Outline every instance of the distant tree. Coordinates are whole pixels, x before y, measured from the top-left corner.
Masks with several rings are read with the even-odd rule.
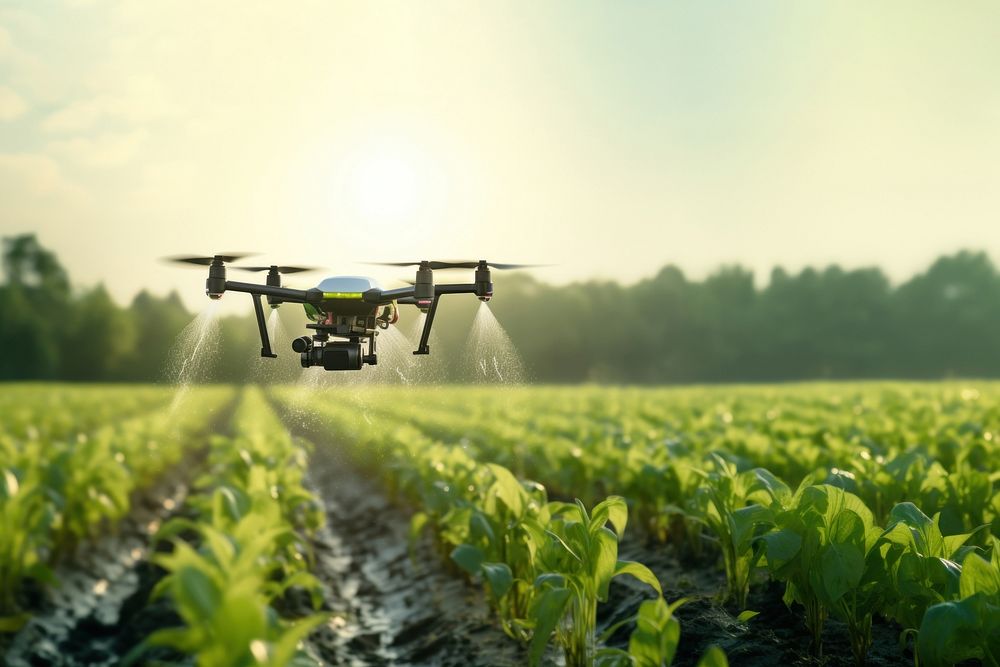
[[[34,234],[25,234],[3,239],[3,261],[4,273],[9,285],[36,289],[50,295],[61,294],[66,297],[70,286],[67,274],[54,253],[42,248]]]
[[[898,373],[917,377],[964,376],[994,376],[1000,373],[1000,356],[998,352],[997,333],[1000,329],[1000,284],[995,267],[986,254],[964,251],[952,256],[939,258],[926,272],[901,285],[894,296],[896,328],[892,335],[899,347],[893,366]]]
[[[178,336],[192,318],[175,291],[164,297],[158,297],[143,289],[134,298],[129,309],[136,335],[136,342],[121,370],[123,377],[134,380],[162,379],[168,355]]]
[[[59,307],[40,302],[21,286],[7,284],[0,287],[0,379],[26,380],[31,379],[52,379],[58,377],[59,354],[57,333],[51,321],[60,314]]]
[[[66,319],[70,302],[69,281],[66,273],[54,254],[42,248],[33,233],[3,239],[2,263],[6,284],[0,287],[0,349],[4,350],[0,358],[0,376],[14,379],[51,378],[58,376],[60,359],[58,344],[60,322]]]
[[[939,258],[925,271],[894,289],[880,269],[805,268],[796,275],[775,267],[766,286],[757,287],[753,272],[739,266],[723,266],[702,281],[689,280],[679,268],[668,265],[653,277],[628,286],[604,280],[555,286],[542,283],[527,274],[506,274],[490,307],[507,330],[532,379],[545,382],[626,382],[663,383],[895,377],[930,378],[953,376],[1000,377],[1000,276],[987,254],[967,251]],[[103,286],[75,292],[59,260],[30,234],[3,239],[0,314],[0,379],[162,380],[169,355],[192,318],[175,292],[160,298],[144,290],[125,309],[116,304]],[[302,309],[287,305],[279,311],[286,338],[271,343],[281,362],[260,361],[257,329],[252,314],[222,318],[210,366],[201,376],[221,381],[295,381],[299,372],[289,347],[288,333],[300,331],[304,322]],[[468,380],[478,376],[469,361],[470,328],[481,305],[474,299],[449,298],[438,308],[432,359],[416,359],[417,365],[431,364],[442,373],[437,379]],[[403,331],[413,330],[418,314],[404,308]],[[395,345],[416,343],[395,337]]]
[[[71,380],[112,380],[126,377],[126,362],[134,353],[136,341],[136,325],[129,313],[116,305],[102,284],[95,288],[85,291],[74,301],[70,316],[66,322],[61,350],[61,376]]]

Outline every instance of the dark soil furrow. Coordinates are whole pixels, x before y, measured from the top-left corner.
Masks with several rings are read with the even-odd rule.
[[[177,466],[152,487],[143,491],[134,501],[131,513],[117,525],[115,533],[80,545],[71,559],[66,559],[54,570],[58,583],[41,602],[32,619],[12,641],[5,658],[10,667],[34,665],[88,666],[117,664],[124,653],[145,636],[135,637],[132,619],[139,611],[134,603],[137,594],[148,593],[153,584],[148,560],[152,537],[161,525],[182,507],[188,493],[193,460]],[[150,631],[163,626],[161,622],[150,627]]]
[[[132,496],[130,512],[105,535],[80,544],[57,564],[54,574],[58,583],[46,591],[38,590],[33,593],[36,603],[28,610],[34,615],[27,625],[10,640],[0,663],[10,667],[45,666],[71,667],[117,665],[125,654],[156,629],[180,625],[180,619],[164,601],[150,602],[149,595],[163,571],[150,563],[152,538],[163,523],[181,512],[197,472],[203,468],[207,446],[190,449],[181,461],[148,487],[136,490]],[[203,431],[202,439],[207,441],[208,434],[227,432],[235,398],[220,409]],[[183,657],[168,651],[170,658]]]
[[[483,594],[455,572],[448,571],[439,553],[425,540],[416,545],[412,560],[408,553],[409,516],[406,511],[389,503],[380,487],[351,464],[333,441],[318,444],[311,456],[309,482],[326,505],[327,525],[316,537],[317,575],[328,589],[326,604],[333,615],[330,622],[310,638],[312,653],[330,665],[424,665],[448,667],[526,665],[526,657],[517,643],[502,632],[483,599]],[[314,439],[318,434],[306,428],[303,434]]]

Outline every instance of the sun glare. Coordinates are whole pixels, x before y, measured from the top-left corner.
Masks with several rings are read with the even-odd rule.
[[[393,219],[412,214],[418,209],[420,194],[417,173],[413,163],[401,155],[382,152],[365,157],[359,162],[353,175],[352,184],[358,212],[365,218],[382,219]]]

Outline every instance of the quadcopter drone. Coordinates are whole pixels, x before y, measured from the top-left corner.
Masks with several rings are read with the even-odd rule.
[[[414,305],[426,314],[416,355],[430,354],[428,340],[440,297],[447,294],[474,294],[485,303],[494,295],[490,269],[526,268],[527,265],[491,263],[486,261],[433,261],[381,263],[386,266],[416,266],[416,278],[410,286],[388,290],[382,289],[372,278],[356,276],[337,276],[326,278],[313,288],[303,290],[281,287],[281,275],[313,270],[309,268],[277,265],[233,268],[256,272],[268,271],[264,285],[227,280],[226,263],[244,258],[246,254],[227,254],[208,257],[172,257],[169,261],[209,266],[209,273],[206,282],[206,294],[213,300],[220,299],[227,291],[249,293],[252,298],[261,341],[261,357],[278,357],[272,352],[266,325],[261,297],[265,297],[273,309],[284,303],[301,303],[311,321],[305,326],[315,332],[292,340],[292,350],[299,353],[302,367],[321,366],[327,370],[360,370],[364,364],[377,365],[376,338],[379,329],[384,330],[398,321],[398,305]],[[432,272],[437,269],[475,269],[474,282],[463,284],[435,284]]]

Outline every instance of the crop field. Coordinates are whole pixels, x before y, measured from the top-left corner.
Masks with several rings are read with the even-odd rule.
[[[0,386],[0,663],[11,665],[549,665],[584,666],[743,665],[1000,665],[1000,383],[847,383],[677,388],[295,385],[265,387],[13,384]]]

